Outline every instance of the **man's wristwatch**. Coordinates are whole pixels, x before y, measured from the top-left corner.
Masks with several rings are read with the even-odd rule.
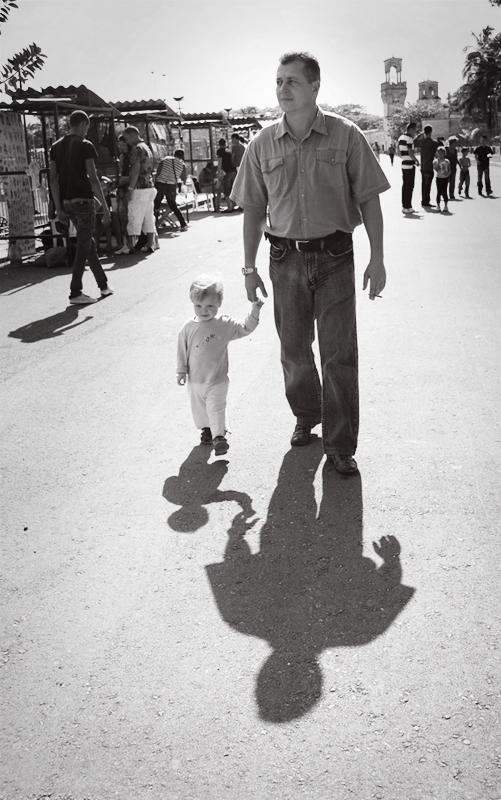
[[[257,272],[257,268],[253,267],[243,267],[242,269],[242,273],[243,275],[247,275],[253,273],[253,272]]]

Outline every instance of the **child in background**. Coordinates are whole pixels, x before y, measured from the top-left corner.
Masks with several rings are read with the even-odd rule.
[[[459,159],[460,175],[458,194],[461,195],[463,184],[465,187],[465,197],[468,198],[470,197],[469,193],[470,181],[469,168],[471,165],[471,161],[468,157],[468,149],[469,148],[465,147],[461,149],[462,157]]]
[[[437,196],[437,210],[441,212],[440,202],[443,197],[444,202],[444,211],[448,212],[448,186],[451,169],[450,163],[445,154],[445,146],[439,146],[436,152],[436,158],[433,162],[433,167],[436,174]]]
[[[213,444],[216,456],[223,455],[228,451],[229,445],[225,436],[228,429],[226,415],[226,401],[229,383],[228,370],[228,343],[251,333],[257,327],[262,300],[253,301],[251,311],[242,322],[219,312],[223,297],[223,284],[217,276],[201,275],[190,286],[190,298],[194,306],[195,315],[185,323],[178,336],[178,351],[177,384],[184,385],[188,380],[188,389],[195,426],[201,429],[201,444]]]

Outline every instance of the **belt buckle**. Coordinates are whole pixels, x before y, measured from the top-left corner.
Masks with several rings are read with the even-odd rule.
[[[304,244],[308,244],[310,240],[294,240],[295,242],[295,249],[299,251],[299,252],[303,252],[299,246],[299,245]]]

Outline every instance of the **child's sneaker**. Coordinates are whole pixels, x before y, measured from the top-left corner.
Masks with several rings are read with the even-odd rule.
[[[209,445],[212,444],[212,435],[211,431],[209,427],[204,427],[201,431],[201,444],[205,444]]]
[[[229,444],[224,436],[216,436],[213,441],[215,455],[218,456],[223,455],[227,453],[229,449]]]

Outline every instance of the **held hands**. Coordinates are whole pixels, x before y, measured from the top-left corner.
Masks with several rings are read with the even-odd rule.
[[[181,372],[177,374],[177,384],[180,385],[185,385],[186,381],[187,374]]]
[[[248,300],[254,303],[258,301],[257,290],[258,288],[264,297],[268,297],[268,295],[263,282],[257,271],[245,275],[245,284]]]
[[[382,259],[371,259],[364,273],[363,282],[363,290],[365,290],[370,281],[369,297],[372,301],[377,297],[381,297],[381,293],[386,284],[386,273],[383,261]]]

